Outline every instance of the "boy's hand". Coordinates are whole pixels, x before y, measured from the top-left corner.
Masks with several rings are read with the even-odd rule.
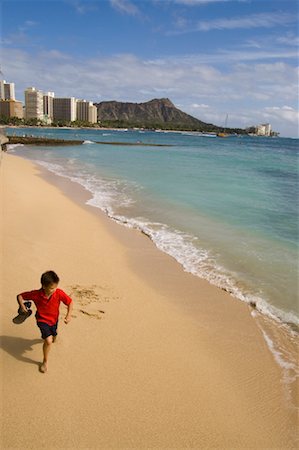
[[[67,315],[64,320],[65,324],[68,324],[70,322],[71,318],[72,317]]]

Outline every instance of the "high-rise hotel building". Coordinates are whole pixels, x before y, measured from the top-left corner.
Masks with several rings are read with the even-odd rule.
[[[92,102],[89,102],[85,100],[77,100],[76,104],[77,114],[77,120],[80,121],[92,123],[97,123],[97,110],[96,106],[94,106]]]
[[[6,81],[4,80],[0,80],[0,100],[15,100],[15,84],[13,83],[6,83]]]
[[[15,117],[21,119],[23,118],[23,106],[22,102],[14,100],[0,100],[0,116],[10,118]]]
[[[91,123],[97,123],[97,108],[92,103],[85,100],[76,100],[75,97],[65,98],[56,98],[54,92],[43,92],[33,87],[30,87],[25,90],[25,119],[38,119],[46,124],[51,124],[52,121],[71,122],[78,120]]]
[[[4,80],[0,80],[0,116],[4,117],[13,118],[11,117],[23,118],[23,106],[21,102],[15,100],[15,83],[8,83]]]
[[[71,121],[71,122],[76,120],[76,100],[73,96],[69,98],[54,98],[53,101],[53,117],[55,121]]]
[[[35,87],[30,87],[25,90],[25,118],[28,119],[32,119],[34,118],[42,120],[44,119],[43,106],[43,92],[34,88]]]
[[[48,123],[51,123],[53,119],[53,112],[54,96],[54,92],[48,92],[43,94],[43,111],[45,119]]]
[[[268,124],[261,124],[256,127],[256,131],[257,135],[262,136],[271,136],[271,130],[272,132],[271,124],[267,123]]]

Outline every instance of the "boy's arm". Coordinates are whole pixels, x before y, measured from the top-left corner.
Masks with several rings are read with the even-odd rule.
[[[17,301],[19,305],[24,313],[27,313],[28,311],[25,305],[24,304],[24,300],[21,294],[20,294],[18,295],[17,296]]]
[[[68,305],[67,306],[67,313],[65,317],[64,321],[66,324],[70,322],[71,318],[71,315],[73,307],[73,301],[70,301],[72,302]]]

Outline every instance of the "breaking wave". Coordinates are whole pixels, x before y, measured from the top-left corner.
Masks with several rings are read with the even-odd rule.
[[[88,205],[98,208],[104,212],[113,220],[127,227],[137,229],[149,237],[160,250],[171,256],[182,265],[185,271],[205,279],[214,285],[226,291],[238,299],[254,306],[257,311],[277,321],[299,327],[299,319],[293,312],[286,312],[272,305],[264,299],[254,294],[238,281],[238,274],[230,272],[217,263],[216,259],[209,250],[199,247],[198,238],[159,222],[154,222],[142,217],[131,218],[125,215],[120,215],[116,212],[121,208],[128,208],[135,203],[128,193],[128,183],[114,179],[101,178],[82,172],[75,175],[68,173],[67,168],[60,165],[43,161],[36,161],[41,165],[57,175],[67,178],[81,185],[92,194],[92,198],[87,201]]]

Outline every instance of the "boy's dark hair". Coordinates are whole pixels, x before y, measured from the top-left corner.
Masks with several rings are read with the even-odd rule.
[[[41,282],[42,286],[46,287],[51,285],[52,284],[58,284],[60,280],[59,279],[58,275],[53,271],[48,271],[44,273],[43,273],[41,277]]]

